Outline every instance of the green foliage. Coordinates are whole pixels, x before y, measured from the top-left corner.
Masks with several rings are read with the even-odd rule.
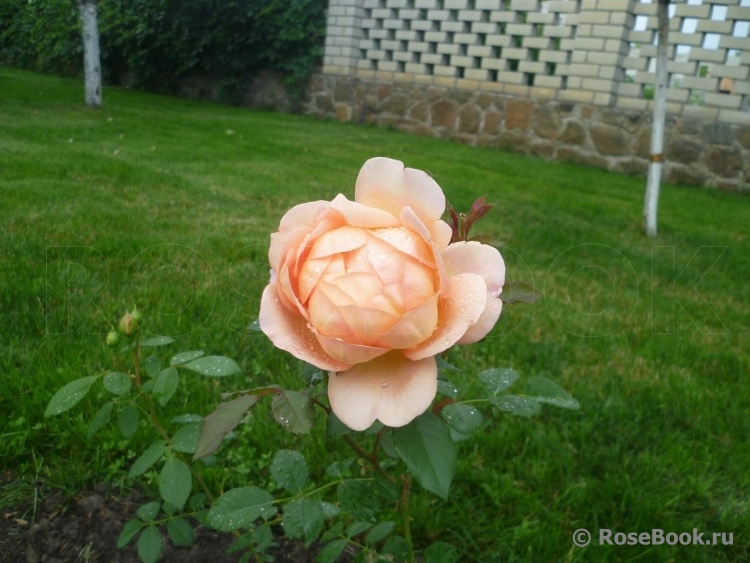
[[[301,93],[301,87],[311,68],[320,62],[325,31],[324,10],[327,4],[322,0],[227,0],[220,2],[209,0],[103,0],[97,5],[103,77],[113,83],[126,73],[131,73],[137,86],[160,92],[174,92],[181,79],[198,73],[221,77],[223,100],[238,103],[245,87],[259,69],[281,70],[293,95]],[[0,0],[0,62],[25,68],[66,75],[80,74],[82,66],[82,45],[77,10],[70,0],[50,0],[30,2],[23,0]]]
[[[579,413],[543,406],[538,419],[514,418],[474,401],[486,420],[474,439],[458,444],[457,467],[448,503],[416,485],[411,488],[412,535],[418,554],[439,539],[456,543],[460,561],[669,560],[697,562],[745,560],[749,552],[736,538],[747,536],[748,460],[746,419],[748,358],[745,303],[750,299],[750,217],[745,194],[663,185],[661,244],[675,248],[675,260],[662,265],[639,233],[642,181],[580,167],[383,131],[110,89],[111,109],[97,115],[80,111],[79,82],[0,68],[1,137],[7,140],[0,178],[4,235],[0,305],[10,330],[0,333],[0,413],[0,465],[25,478],[77,492],[101,479],[121,482],[134,462],[159,436],[144,419],[138,432],[125,441],[111,422],[100,429],[96,440],[86,441],[86,426],[101,406],[115,402],[112,420],[136,392],[118,398],[97,383],[68,415],[40,418],[53,392],[78,376],[119,370],[101,339],[111,327],[97,316],[85,285],[69,294],[79,317],[72,316],[68,334],[52,334],[54,309],[45,309],[44,249],[58,241],[90,241],[108,260],[109,286],[97,299],[105,313],[119,306],[128,265],[140,251],[167,240],[178,240],[206,255],[225,294],[194,331],[188,315],[163,316],[154,334],[179,334],[175,345],[148,350],[161,356],[156,376],[179,350],[201,350],[233,356],[246,372],[233,378],[205,378],[183,369],[178,390],[166,406],[155,405],[170,438],[180,425],[199,421],[216,407],[218,393],[278,383],[285,389],[303,388],[299,365],[256,332],[244,331],[257,313],[257,297],[269,278],[265,258],[269,236],[283,210],[308,199],[330,199],[350,185],[360,163],[373,154],[399,154],[412,166],[429,168],[454,202],[466,208],[480,193],[503,203],[499,217],[483,225],[520,254],[501,249],[513,276],[526,260],[539,289],[556,255],[586,239],[602,242],[625,253],[638,274],[637,284],[621,287],[606,314],[626,313],[637,302],[632,318],[616,332],[600,338],[578,338],[563,329],[590,321],[573,312],[551,319],[547,309],[563,303],[610,304],[607,282],[589,268],[575,274],[576,290],[566,295],[567,275],[560,280],[551,271],[543,302],[504,308],[500,324],[484,342],[451,350],[446,359],[463,370],[443,372],[456,387],[454,401],[489,396],[477,374],[488,367],[511,365],[524,375],[516,394],[533,375],[549,373],[582,402]],[[268,396],[228,435],[211,468],[201,462],[190,464],[215,492],[252,483],[268,490],[270,461],[278,448],[300,449],[307,461],[312,479],[302,495],[322,499],[328,527],[319,541],[350,544],[344,533],[355,518],[336,501],[339,480],[373,479],[369,465],[355,458],[341,438],[326,438],[325,424],[318,423],[307,436],[294,436],[268,420]],[[735,548],[695,550],[688,546],[572,547],[570,533],[598,522],[615,522],[620,529],[734,530]],[[409,558],[401,522],[375,549],[399,562]],[[673,332],[655,335],[649,313],[660,303],[676,307]],[[155,276],[149,285],[150,294],[178,304],[182,290]],[[278,530],[279,514],[266,525],[257,520],[243,532],[255,547],[268,541],[269,524]],[[163,457],[133,483],[155,497]],[[676,280],[699,246],[731,247],[703,279],[712,261],[700,252]],[[178,517],[191,520],[205,509],[198,493]],[[385,498],[372,522],[399,520]],[[348,432],[369,452],[377,436]],[[403,462],[381,456],[385,470],[398,475]],[[170,514],[165,506],[159,519],[162,538],[168,534]],[[711,325],[714,310],[732,334]],[[259,249],[240,255],[250,267],[233,258],[247,244]],[[282,508],[292,495],[279,491],[277,505]],[[146,525],[136,522],[131,546]],[[379,434],[384,453],[391,434]],[[228,476],[222,466],[239,469]],[[239,134],[224,135],[227,125]]]
[[[449,430],[441,420],[432,413],[427,412],[421,415],[405,426],[393,430],[393,440],[396,451],[403,460],[409,470],[416,478],[423,487],[447,499],[456,464],[456,447]]]

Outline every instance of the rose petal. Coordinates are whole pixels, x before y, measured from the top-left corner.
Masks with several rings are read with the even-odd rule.
[[[357,364],[364,363],[373,359],[390,351],[390,348],[385,348],[353,344],[337,338],[328,337],[321,334],[315,334],[324,351],[337,360],[351,364]]]
[[[385,210],[397,217],[403,207],[412,207],[425,223],[438,220],[445,209],[445,197],[439,185],[425,172],[413,169],[404,169],[403,162],[380,157],[368,160],[361,169],[355,185],[355,201],[365,205]]]
[[[276,286],[267,285],[262,296],[259,318],[260,327],[276,347],[287,351],[298,358],[316,366],[321,369],[339,371],[348,369],[351,365],[334,359],[325,352],[313,334],[306,326],[306,321],[301,317],[290,312],[279,301]]]
[[[318,259],[308,259],[302,267],[298,281],[299,299],[301,303],[306,303],[313,289],[325,272],[331,261],[331,256]]]
[[[450,243],[453,233],[451,226],[444,221],[440,220],[431,224],[431,233],[433,241],[440,250],[445,249]]]
[[[502,310],[502,300],[498,298],[488,297],[487,306],[480,317],[475,324],[471,325],[463,336],[458,340],[457,344],[468,344],[476,342],[485,337],[495,325],[499,317]]]
[[[339,193],[330,204],[331,208],[335,210],[342,215],[347,224],[356,227],[370,228],[393,227],[397,227],[399,223],[395,216],[388,212],[376,207],[372,207],[348,200],[345,196]]]
[[[378,346],[378,340],[381,335],[385,334],[389,331],[399,322],[400,318],[378,309],[372,309],[354,306],[338,306],[338,311],[352,330],[357,343],[373,346]]]
[[[407,310],[411,310],[420,306],[437,293],[436,288],[437,277],[434,269],[427,267],[408,257],[404,257],[403,262],[403,271],[401,282]]]
[[[392,349],[403,349],[410,348],[426,340],[436,328],[438,319],[438,294],[434,296],[419,307],[403,315],[397,324],[385,334],[379,337],[378,345]]]
[[[339,311],[339,305],[333,301],[350,303],[349,298],[335,286],[320,282],[314,289],[310,296],[308,304],[308,312],[311,324],[319,333],[330,337],[346,339],[351,342],[355,341],[353,330]]]
[[[398,427],[406,425],[428,409],[437,392],[437,366],[433,356],[417,361],[410,361],[397,351],[392,351],[365,363],[359,364],[344,372],[332,372],[329,377],[328,394],[332,410],[343,423],[354,430],[366,430],[377,419],[387,426]]]
[[[295,206],[285,213],[280,222],[279,232],[282,232],[305,226],[312,228],[316,222],[316,218],[319,212],[330,207],[330,202],[320,200]]]
[[[466,332],[469,327],[477,322],[486,306],[487,300],[487,289],[485,281],[480,275],[471,273],[463,273],[450,278],[446,294],[439,299],[438,326],[427,341],[411,349],[404,351],[404,355],[409,359],[416,360],[435,355],[447,349],[458,341]]]
[[[475,273],[481,275],[485,280],[489,292],[496,298],[503,286],[505,278],[505,264],[499,251],[494,247],[474,241],[459,242],[449,245],[442,253],[443,260],[447,273],[451,276],[462,273]]]
[[[343,226],[324,233],[319,236],[311,248],[308,258],[320,258],[338,253],[348,252],[364,246],[370,238],[366,230],[358,227],[347,226]]]
[[[310,231],[310,227],[304,226],[284,232],[277,232],[272,234],[268,253],[269,263],[273,269],[278,269],[281,262],[291,248],[296,248],[301,244],[305,237]]]
[[[401,252],[416,259],[422,263],[434,265],[434,258],[430,248],[421,237],[417,237],[407,229],[403,227],[393,228],[375,229],[370,233],[388,245],[392,246]]]

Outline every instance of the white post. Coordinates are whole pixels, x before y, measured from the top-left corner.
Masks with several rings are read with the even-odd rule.
[[[86,105],[93,107],[99,107],[102,103],[102,89],[100,55],[96,0],[77,0],[81,17],[84,48],[85,94]]]
[[[644,209],[644,214],[646,234],[651,238],[657,235],[657,212],[661,173],[663,160],[663,145],[666,111],[666,94],[668,77],[667,68],[668,28],[668,12],[669,0],[658,0],[658,36],[655,97],[651,142],[651,161],[649,167]]]

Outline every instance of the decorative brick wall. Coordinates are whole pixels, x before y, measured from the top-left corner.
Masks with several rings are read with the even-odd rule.
[[[385,81],[424,84],[529,97],[538,100],[567,101],[645,111],[652,106],[656,48],[656,0],[330,0],[324,73]],[[750,93],[750,0],[683,0],[672,3],[670,14],[669,113],[733,123],[750,123],[748,100]]]
[[[323,74],[313,77],[302,112],[348,121],[386,124],[408,132],[444,138],[471,145],[497,147],[634,174],[645,174],[648,165],[656,49],[656,0],[330,0]],[[667,181],[735,189],[750,189],[750,0],[681,0],[671,4],[669,81],[665,148]]]

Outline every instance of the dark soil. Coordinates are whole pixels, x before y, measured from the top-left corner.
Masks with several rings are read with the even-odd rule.
[[[146,501],[137,490],[121,497],[113,493],[106,484],[100,484],[91,491],[80,495],[69,501],[59,492],[48,492],[43,499],[37,502],[35,515],[33,499],[26,500],[14,509],[0,511],[0,563],[141,563],[136,551],[137,537],[122,549],[117,549],[116,543],[124,523],[135,517],[137,508]],[[225,554],[226,550],[237,539],[234,535],[220,532],[198,525],[195,529],[195,543],[189,548],[176,547],[163,531],[162,561],[185,563],[237,563],[243,552]],[[321,547],[314,544],[308,550],[302,543],[276,538],[277,546],[268,551],[278,563],[313,563]],[[339,559],[350,561],[350,556],[345,554]]]

